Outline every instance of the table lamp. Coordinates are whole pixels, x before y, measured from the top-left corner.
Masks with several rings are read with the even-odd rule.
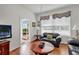
[[[77,25],[74,25],[72,29],[74,32],[75,30],[75,35],[76,33],[75,38],[78,39],[78,29]]]

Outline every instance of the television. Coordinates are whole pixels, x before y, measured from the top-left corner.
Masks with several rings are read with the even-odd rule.
[[[3,39],[12,38],[12,26],[10,25],[0,25],[0,39]]]

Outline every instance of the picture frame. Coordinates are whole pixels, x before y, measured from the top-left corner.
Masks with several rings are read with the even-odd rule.
[[[32,27],[36,27],[36,23],[34,22],[32,22]]]

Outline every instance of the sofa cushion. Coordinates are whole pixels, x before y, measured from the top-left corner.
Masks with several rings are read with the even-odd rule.
[[[57,33],[43,33],[43,36],[46,37],[48,36],[46,35],[52,35],[52,38],[55,38],[60,35]]]
[[[51,33],[53,34],[53,38],[56,38],[57,36],[61,36],[57,33]]]

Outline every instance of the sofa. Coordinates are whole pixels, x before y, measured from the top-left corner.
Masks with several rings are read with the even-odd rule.
[[[53,44],[55,48],[56,47],[59,48],[61,41],[61,39],[60,34],[56,33],[43,33],[42,37],[41,35],[41,40],[43,41],[47,41]],[[49,39],[47,35],[51,35],[51,39]]]
[[[69,54],[72,55],[79,55],[79,40],[77,39],[73,39],[69,41],[68,40],[69,48]]]
[[[40,37],[43,38],[47,38],[47,35],[52,35],[52,38],[56,38],[56,37],[61,35],[57,33],[56,33],[42,33],[44,34]]]

